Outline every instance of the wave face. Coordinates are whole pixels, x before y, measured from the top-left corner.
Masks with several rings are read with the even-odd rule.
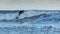
[[[60,11],[56,12],[58,11],[50,11],[52,12],[45,10],[46,11],[40,10],[25,10],[24,13],[19,16],[19,20],[20,19],[27,17],[30,17],[42,14],[49,14],[54,13],[58,13]],[[6,10],[4,11],[0,11],[0,20],[6,19],[4,20],[10,20],[14,19],[18,16],[19,12],[18,10],[14,11],[10,11]],[[43,11],[43,12],[42,13],[42,11]]]
[[[24,10],[24,13],[21,14],[18,16],[19,13],[19,11],[0,11],[0,34],[60,34],[60,11],[58,10]],[[16,20],[17,15],[19,18],[17,19]]]

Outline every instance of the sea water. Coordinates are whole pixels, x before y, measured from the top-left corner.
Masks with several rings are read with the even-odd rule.
[[[4,12],[0,11],[0,34],[60,34],[60,12],[55,10],[25,10],[25,12],[24,13],[20,15],[18,20],[14,19],[18,16],[18,11],[2,11]]]

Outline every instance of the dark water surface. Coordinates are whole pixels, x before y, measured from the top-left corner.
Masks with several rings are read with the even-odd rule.
[[[44,11],[43,10],[32,10],[30,11],[30,10],[25,10],[26,12],[24,12],[28,14],[33,16],[27,16],[27,17],[24,17],[26,15],[23,13],[22,15],[24,14],[24,16],[22,16],[22,17],[24,17],[24,18],[21,18],[17,20],[15,18],[16,18],[16,16],[18,16],[18,12],[17,11],[14,12],[14,11],[7,11],[5,12],[4,11],[2,12],[2,11],[0,11],[0,34],[60,34],[60,13],[59,10],[57,11],[57,10],[44,10]],[[37,15],[36,15],[37,14]],[[21,17],[21,16],[20,17]]]

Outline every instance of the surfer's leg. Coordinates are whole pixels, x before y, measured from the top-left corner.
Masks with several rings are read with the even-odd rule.
[[[18,17],[17,15],[16,19],[20,18]]]

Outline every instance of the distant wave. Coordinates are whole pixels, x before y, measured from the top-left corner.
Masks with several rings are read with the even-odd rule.
[[[25,12],[19,16],[19,19],[23,19],[27,17],[31,17],[40,15],[45,16],[42,14],[51,14],[60,13],[56,11],[54,12],[53,10],[52,12],[48,11],[43,11],[39,10],[41,11],[36,10],[38,11],[32,10],[33,11],[28,10],[30,11],[26,10],[25,11]],[[0,11],[0,20],[13,20],[17,17],[18,13],[18,11],[14,11],[16,12],[12,11],[11,12],[9,11]]]

